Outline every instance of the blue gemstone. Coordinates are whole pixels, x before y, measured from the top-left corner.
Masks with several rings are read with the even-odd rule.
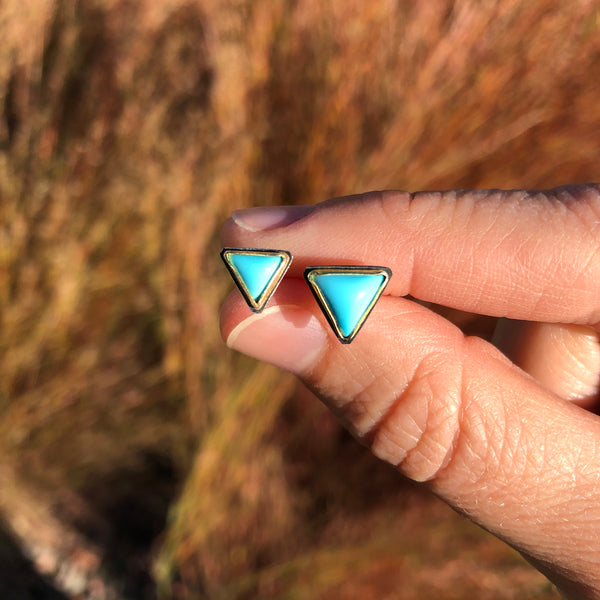
[[[360,322],[372,301],[378,294],[386,279],[384,275],[380,273],[369,274],[333,273],[315,275],[313,281],[320,290],[330,310],[332,317],[336,322],[344,337],[349,337]]]
[[[228,260],[239,275],[250,295],[256,303],[269,284],[273,276],[283,261],[283,258],[279,255],[274,256],[264,255],[236,253],[232,253],[228,255]]]

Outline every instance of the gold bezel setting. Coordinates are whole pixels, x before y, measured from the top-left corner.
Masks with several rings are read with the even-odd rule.
[[[304,277],[312,293],[339,341],[344,344],[348,344],[352,342],[364,324],[387,285],[392,275],[392,270],[386,267],[374,266],[355,266],[335,265],[333,266],[310,266],[305,269],[304,273]],[[349,335],[345,335],[342,331],[332,310],[315,280],[320,275],[327,275],[329,274],[383,275],[384,279],[376,293],[364,311],[361,317]]]
[[[222,248],[220,255],[234,282],[251,310],[256,313],[261,312],[264,308],[291,264],[292,256],[290,252],[283,250],[264,249],[252,248]],[[229,259],[230,255],[240,255],[238,254],[264,256],[278,256],[283,259],[273,274],[267,285],[256,300],[252,296],[242,276]]]

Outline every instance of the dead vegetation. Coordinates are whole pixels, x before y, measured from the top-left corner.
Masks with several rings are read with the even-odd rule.
[[[562,183],[597,180],[600,125],[600,3],[587,0],[411,1],[213,0],[4,0],[0,6],[0,472],[0,505],[5,519],[45,575],[74,598],[152,598],[157,588],[164,597],[221,599],[266,598],[371,598],[552,598],[548,584],[507,548],[478,531],[365,455],[312,399],[285,376],[226,351],[217,333],[217,307],[231,285],[218,260],[218,226],[233,208],[255,204],[312,203],[331,196],[377,188],[546,187]],[[83,574],[75,588],[60,575],[61,561],[75,563]]]

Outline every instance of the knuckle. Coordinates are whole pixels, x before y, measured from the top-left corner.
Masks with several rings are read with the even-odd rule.
[[[410,193],[402,191],[382,191],[373,193],[372,198],[378,203],[383,219],[392,222],[398,222],[399,219],[403,217],[407,209],[409,208],[412,196]]]
[[[497,481],[503,481],[509,477],[517,477],[528,468],[527,461],[536,454],[529,451],[522,424],[525,419],[521,414],[519,403],[514,402],[515,392],[513,380],[503,381],[498,375],[498,369],[505,373],[515,370],[509,360],[490,344],[476,336],[465,339],[465,357],[461,390],[461,406],[459,427],[452,452],[445,466],[437,474],[437,486],[443,488],[449,484],[454,489],[459,488],[464,495],[469,490],[477,492],[483,486],[488,486]]]
[[[372,429],[368,436],[372,452],[378,457],[396,466],[407,476],[418,481],[431,480],[451,459],[460,426],[460,417],[462,368],[460,360],[452,354],[436,352],[421,360],[409,382],[396,397],[393,403]]]

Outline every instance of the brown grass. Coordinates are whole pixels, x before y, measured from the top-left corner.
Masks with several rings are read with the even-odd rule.
[[[154,586],[148,575],[150,556],[161,594],[181,598],[356,598],[426,598],[551,598],[549,587],[508,549],[478,531],[365,455],[288,377],[226,351],[216,330],[218,305],[231,285],[218,262],[218,227],[234,206],[315,202],[331,196],[377,188],[536,187],[599,179],[600,99],[600,4],[585,0],[413,1],[217,0],[4,0],[0,6],[0,468],[0,507],[24,542],[56,549],[60,535],[42,535],[38,509],[98,555],[104,584],[116,580],[124,598],[152,598]]]

